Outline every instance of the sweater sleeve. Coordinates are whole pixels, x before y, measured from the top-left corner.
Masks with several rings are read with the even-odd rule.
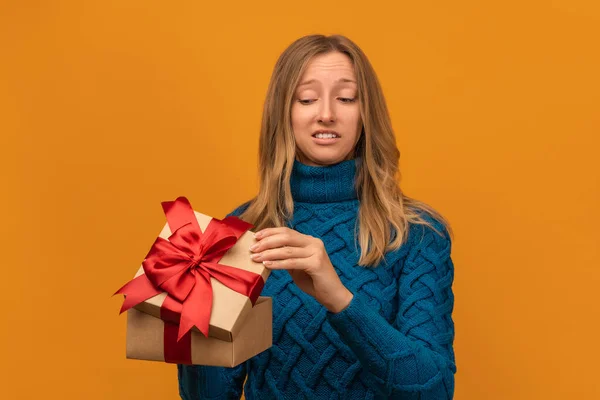
[[[246,364],[243,363],[234,368],[191,365],[178,365],[179,394],[182,400],[197,400],[201,399],[222,400],[239,400],[242,396],[244,380],[246,376]]]
[[[179,395],[184,400],[197,400],[202,399],[221,400],[240,399],[243,392],[243,385],[247,374],[246,363],[241,364],[232,368],[195,365],[178,365]],[[238,207],[226,216],[234,215],[238,216],[247,208],[248,202]]]
[[[452,399],[454,392],[454,375],[456,368],[453,348],[454,330],[452,315],[454,300],[452,289],[454,269],[450,255],[451,243],[447,231],[443,228],[444,238],[429,228],[419,241],[414,239],[399,276],[398,309],[394,322],[390,323],[369,305],[369,296],[358,291],[347,308],[336,314],[328,312],[327,317],[332,326],[357,357],[367,374],[367,384],[374,390],[390,399],[416,399],[429,400]]]

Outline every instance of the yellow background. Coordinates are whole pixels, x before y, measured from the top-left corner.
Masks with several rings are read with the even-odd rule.
[[[296,38],[309,33],[345,33],[368,54],[384,87],[401,151],[402,185],[408,194],[430,203],[450,219],[457,235],[454,242],[457,399],[600,399],[598,382],[599,336],[599,204],[600,6],[593,0],[404,2],[304,2],[100,1],[2,1],[0,5],[0,95],[2,248],[1,399],[177,399],[176,366],[124,359],[125,316],[118,316],[121,299],[110,295],[134,274],[165,220],[159,203],[186,194],[196,209],[219,218],[255,193],[257,141],[262,105],[272,68],[280,52]]]

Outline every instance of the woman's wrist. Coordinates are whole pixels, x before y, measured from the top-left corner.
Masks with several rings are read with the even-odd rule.
[[[332,296],[325,306],[330,312],[336,314],[346,309],[349,305],[353,298],[353,294],[345,286],[338,294]]]

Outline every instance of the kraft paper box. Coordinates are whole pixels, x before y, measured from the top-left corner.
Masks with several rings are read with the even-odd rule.
[[[239,332],[244,321],[252,309],[252,302],[249,297],[226,286],[215,278],[209,277],[212,290],[212,307],[210,313],[208,329],[208,336],[225,341],[232,342]],[[236,270],[248,271],[262,278],[261,284],[266,280],[270,272],[262,263],[258,263],[251,260],[249,247],[256,242],[252,231],[246,230],[229,250],[219,259],[218,264],[232,267]],[[191,219],[193,214],[202,232],[205,233],[213,217],[194,211],[185,197],[181,197],[173,202],[162,202],[163,208],[167,217],[167,222],[158,236],[163,239],[168,240],[172,233],[169,222],[174,223],[175,230],[181,229],[176,224],[184,218]],[[155,295],[140,303],[132,306],[137,310],[157,318],[164,318],[161,309],[166,300],[173,301],[171,297],[167,298],[167,293],[157,290]],[[144,268],[140,266],[134,278],[144,274]],[[177,214],[175,218],[169,219],[174,207]],[[191,330],[201,334],[195,325]],[[126,300],[128,296],[122,288],[119,292],[125,294]],[[254,290],[255,299],[259,294],[258,290]],[[246,223],[240,220],[242,224]]]
[[[210,337],[206,337],[198,331],[191,331],[191,364],[231,367],[235,366],[258,354],[272,346],[272,305],[271,298],[265,297],[259,297],[255,305],[250,311],[233,340],[229,342]],[[135,359],[165,362],[164,343],[164,321],[131,308],[127,313],[126,358]]]

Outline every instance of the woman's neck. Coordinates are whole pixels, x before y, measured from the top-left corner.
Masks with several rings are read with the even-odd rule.
[[[333,165],[323,166],[310,166],[295,159],[290,182],[293,199],[298,202],[317,203],[324,203],[337,202],[357,199],[358,195],[355,186],[357,166],[359,159],[350,159]]]

